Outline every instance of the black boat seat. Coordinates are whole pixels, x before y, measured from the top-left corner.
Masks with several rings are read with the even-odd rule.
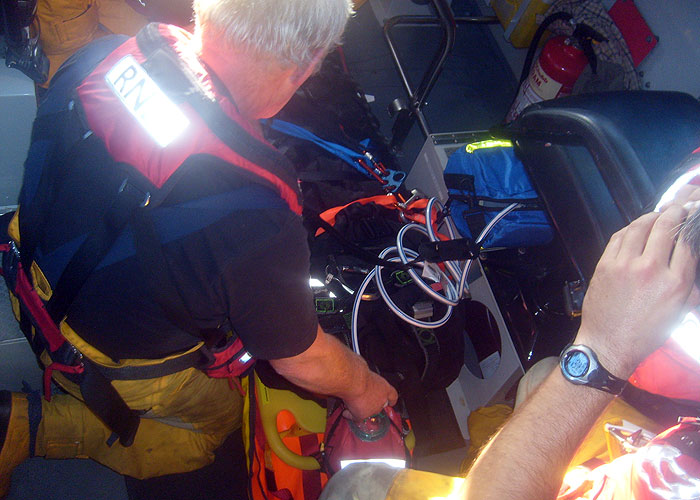
[[[669,179],[669,173],[700,145],[700,103],[690,95],[678,92],[644,91],[624,91],[574,96],[544,102],[530,106],[506,129],[538,192],[572,262],[583,279],[589,280],[606,244],[612,234],[647,210],[656,200],[662,187]]]

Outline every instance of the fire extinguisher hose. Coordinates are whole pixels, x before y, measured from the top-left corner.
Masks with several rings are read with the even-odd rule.
[[[546,17],[540,25],[534,35],[527,52],[518,86],[518,89],[527,78],[529,74],[534,57],[536,51],[542,36],[549,26],[549,25],[558,20],[561,20],[567,22],[571,20],[573,16],[569,13],[565,12],[557,12]]]

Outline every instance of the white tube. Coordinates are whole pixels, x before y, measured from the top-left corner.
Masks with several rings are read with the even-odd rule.
[[[380,295],[391,311],[406,322],[420,328],[437,328],[447,323],[451,316],[452,310],[468,292],[467,278],[474,259],[468,259],[462,269],[459,261],[445,261],[447,272],[434,268],[445,291],[445,296],[432,289],[412,267],[407,270],[414,282],[431,298],[446,305],[446,311],[441,319],[434,321],[422,321],[414,318],[399,308],[390,297],[383,282],[381,274],[382,266],[378,265],[369,272],[355,293],[351,318],[351,338],[353,351],[360,355],[357,323],[362,296],[373,279],[375,278]],[[403,239],[406,233],[412,230],[420,232],[426,236],[433,242],[441,241],[433,229],[432,218],[432,209],[437,205],[439,210],[445,210],[444,205],[435,198],[430,198],[426,208],[426,222],[425,227],[415,223],[406,224],[398,233],[396,246],[385,248],[379,255],[379,259],[386,259],[391,262],[400,262],[424,269],[428,263],[414,263],[408,260],[418,258],[418,252],[403,247]],[[475,242],[478,246],[485,239],[496,224],[512,211],[521,205],[513,202],[495,216],[481,232]],[[457,239],[457,232],[452,221],[448,217],[445,221],[449,237],[453,239]],[[399,256],[386,258],[391,252],[396,252]],[[453,282],[460,282],[456,290]]]

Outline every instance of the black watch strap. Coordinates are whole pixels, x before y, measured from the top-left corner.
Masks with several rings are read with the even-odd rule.
[[[627,381],[614,376],[599,364],[597,372],[593,378],[593,383],[590,385],[595,388],[612,394],[616,396],[621,395],[627,383]]]

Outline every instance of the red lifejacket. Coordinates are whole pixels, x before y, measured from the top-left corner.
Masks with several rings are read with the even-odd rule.
[[[665,342],[663,346],[655,351],[640,364],[629,379],[630,383],[649,392],[662,395],[671,398],[692,401],[700,401],[700,359],[695,358],[675,339],[671,337]],[[700,335],[700,328],[697,333]]]
[[[661,433],[647,444],[606,464],[601,465],[597,459],[569,471],[564,479],[557,500],[683,500],[698,499],[700,484],[700,443],[698,439],[700,427],[696,418],[684,418],[679,424]]]
[[[260,131],[240,116],[234,103],[215,84],[212,75],[207,71],[191,49],[191,34],[175,26],[150,24],[135,37],[129,39],[105,58],[77,88],[77,94],[88,128],[103,141],[109,153],[115,161],[133,166],[157,188],[162,188],[187,158],[196,154],[206,154],[218,157],[272,185],[294,213],[301,214],[301,203],[295,175],[292,169],[277,165],[259,165],[246,155],[230,148],[215,134],[188,102],[174,103],[190,123],[166,148],[159,145],[130,107],[130,103],[139,107],[139,113],[153,105],[154,96],[139,70],[148,65],[147,61],[153,54],[144,54],[144,44],[150,44],[153,51],[172,50],[181,66],[195,79],[199,89],[214,100],[225,114],[253,138],[262,155],[273,157],[280,154],[263,137]],[[116,69],[121,72],[109,78],[110,70]],[[134,62],[126,65],[127,59]],[[158,86],[164,82],[155,82]]]

